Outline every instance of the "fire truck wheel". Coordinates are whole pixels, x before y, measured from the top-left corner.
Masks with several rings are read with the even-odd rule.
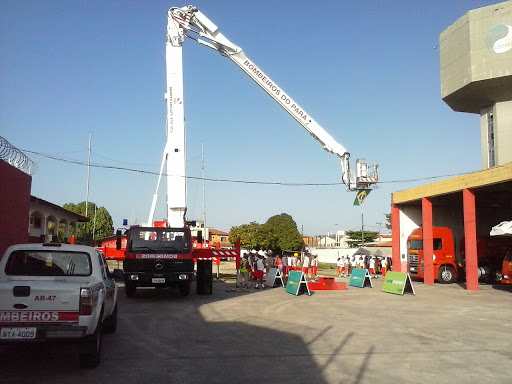
[[[453,267],[448,265],[445,265],[440,267],[438,274],[438,279],[439,283],[444,284],[450,284],[455,282],[456,274],[455,276],[455,271]]]
[[[501,272],[499,271],[494,271],[492,274],[492,283],[495,284],[499,284],[503,278],[503,276]]]
[[[136,286],[134,283],[130,283],[126,282],[125,285],[125,293],[127,297],[134,297],[136,292]]]
[[[187,296],[189,295],[191,282],[189,281],[184,281],[186,282],[181,282],[179,285],[179,289],[182,296]]]

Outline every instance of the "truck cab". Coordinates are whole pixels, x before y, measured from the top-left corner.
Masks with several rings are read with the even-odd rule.
[[[194,262],[192,254],[192,245],[190,229],[186,227],[175,228],[169,227],[149,227],[133,226],[126,233],[127,242],[123,265],[125,281],[125,292],[128,297],[134,296],[137,287],[162,287],[178,286],[183,297],[188,295],[194,272]]]
[[[455,255],[455,248],[453,235],[451,229],[446,227],[433,227],[433,257],[434,274],[435,278],[438,282],[446,284],[456,282],[458,270]],[[424,263],[423,240],[423,232],[422,228],[416,228],[409,236],[407,242],[407,249],[409,268],[410,277],[424,278]]]

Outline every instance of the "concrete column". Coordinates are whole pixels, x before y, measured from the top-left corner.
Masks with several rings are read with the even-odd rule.
[[[424,283],[433,285],[435,276],[434,277],[433,254],[433,223],[432,204],[429,198],[422,198],[422,223],[423,245],[424,274]]]
[[[477,251],[476,228],[476,220],[475,197],[474,193],[468,189],[463,190],[464,227],[465,249],[466,285],[466,289],[470,291],[478,291],[478,274],[477,267],[478,269]]]
[[[407,262],[403,263],[406,265],[402,265],[400,256],[401,252],[400,245],[400,222],[399,218],[400,212],[398,205],[392,204],[391,209],[391,216],[392,238],[392,263],[393,271],[398,272],[407,272]]]

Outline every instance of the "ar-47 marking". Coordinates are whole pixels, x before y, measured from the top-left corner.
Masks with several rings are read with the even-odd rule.
[[[35,296],[34,300],[37,301],[54,301],[56,298],[56,296],[51,296],[37,295],[39,296]]]

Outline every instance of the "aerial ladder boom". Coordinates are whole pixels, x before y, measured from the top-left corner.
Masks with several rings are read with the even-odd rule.
[[[167,164],[167,198],[168,226],[181,227],[185,224],[186,202],[186,151],[183,88],[183,76],[182,45],[186,37],[215,50],[230,59],[253,80],[319,142],[325,150],[338,156],[342,170],[342,180],[349,191],[374,188],[378,180],[378,165],[369,166],[364,159],[357,159],[355,172],[351,171],[349,161],[350,153],[326,131],[280,87],[253,62],[248,58],[240,47],[232,43],[219,31],[218,27],[194,6],[171,7],[168,12],[166,47],[166,70],[167,84],[165,96],[167,109],[166,130],[167,140],[164,151],[159,180],[148,219],[148,225],[152,224],[158,194],[158,190],[164,165]]]
[[[375,188],[378,178],[378,165],[369,166],[364,159],[357,159],[356,164],[356,172],[351,172],[349,162],[350,155],[344,147],[339,143],[326,131],[280,87],[253,62],[247,57],[241,48],[228,40],[219,30],[217,26],[195,7],[190,5],[182,8],[174,7],[169,10],[168,17],[168,24],[175,24],[172,28],[177,34],[173,38],[177,41],[183,41],[186,36],[201,44],[213,49],[228,57],[253,80],[299,123],[322,145],[325,150],[338,156],[341,162],[342,174],[342,181],[350,191]]]

